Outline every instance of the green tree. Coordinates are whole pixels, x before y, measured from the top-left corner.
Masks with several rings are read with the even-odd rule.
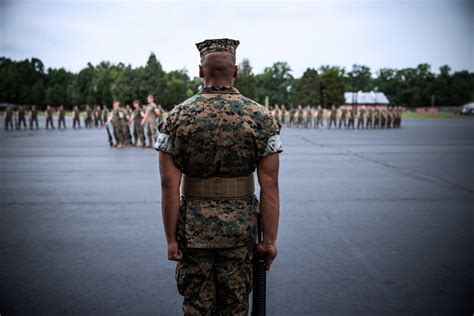
[[[123,69],[118,77],[115,81],[112,87],[112,91],[114,98],[121,100],[125,104],[131,104],[136,99],[141,100],[139,101],[144,102],[145,96],[141,95],[140,91],[139,80],[139,71],[131,67],[131,65],[129,65]]]
[[[172,71],[166,74],[166,87],[163,94],[162,98],[166,109],[170,110],[176,105],[188,98],[188,90],[191,86],[190,80],[186,70],[185,69],[177,71]]]
[[[292,91],[294,78],[291,74],[291,67],[285,62],[276,62],[270,67],[266,67],[263,73],[256,76],[256,82],[257,86],[256,97],[257,101],[263,104],[265,102],[265,98],[268,97],[270,104],[289,104],[292,100]]]
[[[345,90],[344,85],[344,69],[336,66],[322,66],[320,69],[320,78],[321,82],[320,87],[320,91],[321,101],[324,107],[329,107],[333,105],[340,105],[345,103],[344,94]]]
[[[345,90],[354,92],[361,91],[369,91],[373,90],[374,86],[373,80],[371,76],[371,71],[369,67],[361,65],[354,64],[352,70],[348,72],[345,78]]]
[[[303,75],[299,80],[295,81],[294,100],[296,104],[308,104],[315,105],[320,103],[320,78],[318,72],[312,68],[308,68]]]
[[[142,95],[154,95],[156,103],[164,103],[164,97],[166,86],[166,78],[165,73],[162,68],[161,63],[157,59],[155,54],[151,53],[149,57],[146,65],[144,69],[141,73],[139,83]]]
[[[237,77],[235,83],[235,87],[244,95],[249,98],[254,99],[256,98],[256,79],[253,73],[251,65],[249,59],[243,59],[242,63],[239,64],[239,68]]]

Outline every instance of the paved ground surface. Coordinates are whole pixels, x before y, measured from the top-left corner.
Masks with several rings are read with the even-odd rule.
[[[279,238],[279,256],[268,276],[268,315],[363,314],[472,314],[473,281],[474,120],[406,120],[401,129],[357,131],[283,129],[282,134],[285,150],[281,158],[281,224]],[[104,129],[4,132],[0,125],[0,233],[0,292],[1,314],[178,315],[181,302],[174,281],[174,264],[166,260],[164,237],[160,211],[160,190],[155,151],[136,148],[112,149],[108,147]]]

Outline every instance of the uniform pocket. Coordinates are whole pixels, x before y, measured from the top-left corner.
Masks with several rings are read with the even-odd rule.
[[[178,262],[176,266],[175,276],[177,284],[178,291],[180,295],[184,296],[183,275],[182,271],[184,262]]]

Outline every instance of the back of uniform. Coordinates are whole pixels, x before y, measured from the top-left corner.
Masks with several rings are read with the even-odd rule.
[[[183,309],[186,315],[210,315],[214,313],[213,307],[218,306],[218,313],[225,315],[247,315],[248,306],[246,301],[251,288],[252,272],[252,258],[256,235],[256,220],[258,209],[258,198],[254,195],[232,199],[204,199],[182,196],[180,206],[177,239],[183,252],[183,260],[178,263],[176,273],[178,290],[184,297]],[[263,106],[241,95],[237,89],[232,87],[204,87],[202,91],[174,108],[159,128],[159,133],[155,148],[170,154],[179,170],[187,177],[205,179],[215,177],[225,178],[246,177],[254,172],[259,161],[267,155],[283,151],[279,136],[280,126],[269,111]]]

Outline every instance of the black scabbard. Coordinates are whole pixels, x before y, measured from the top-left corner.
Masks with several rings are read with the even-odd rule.
[[[262,316],[266,314],[266,263],[265,254],[255,251],[254,255],[253,264],[253,288],[252,305],[252,309],[251,316]],[[261,217],[259,213],[257,220],[258,232],[257,241],[260,242],[263,240],[263,234]]]

